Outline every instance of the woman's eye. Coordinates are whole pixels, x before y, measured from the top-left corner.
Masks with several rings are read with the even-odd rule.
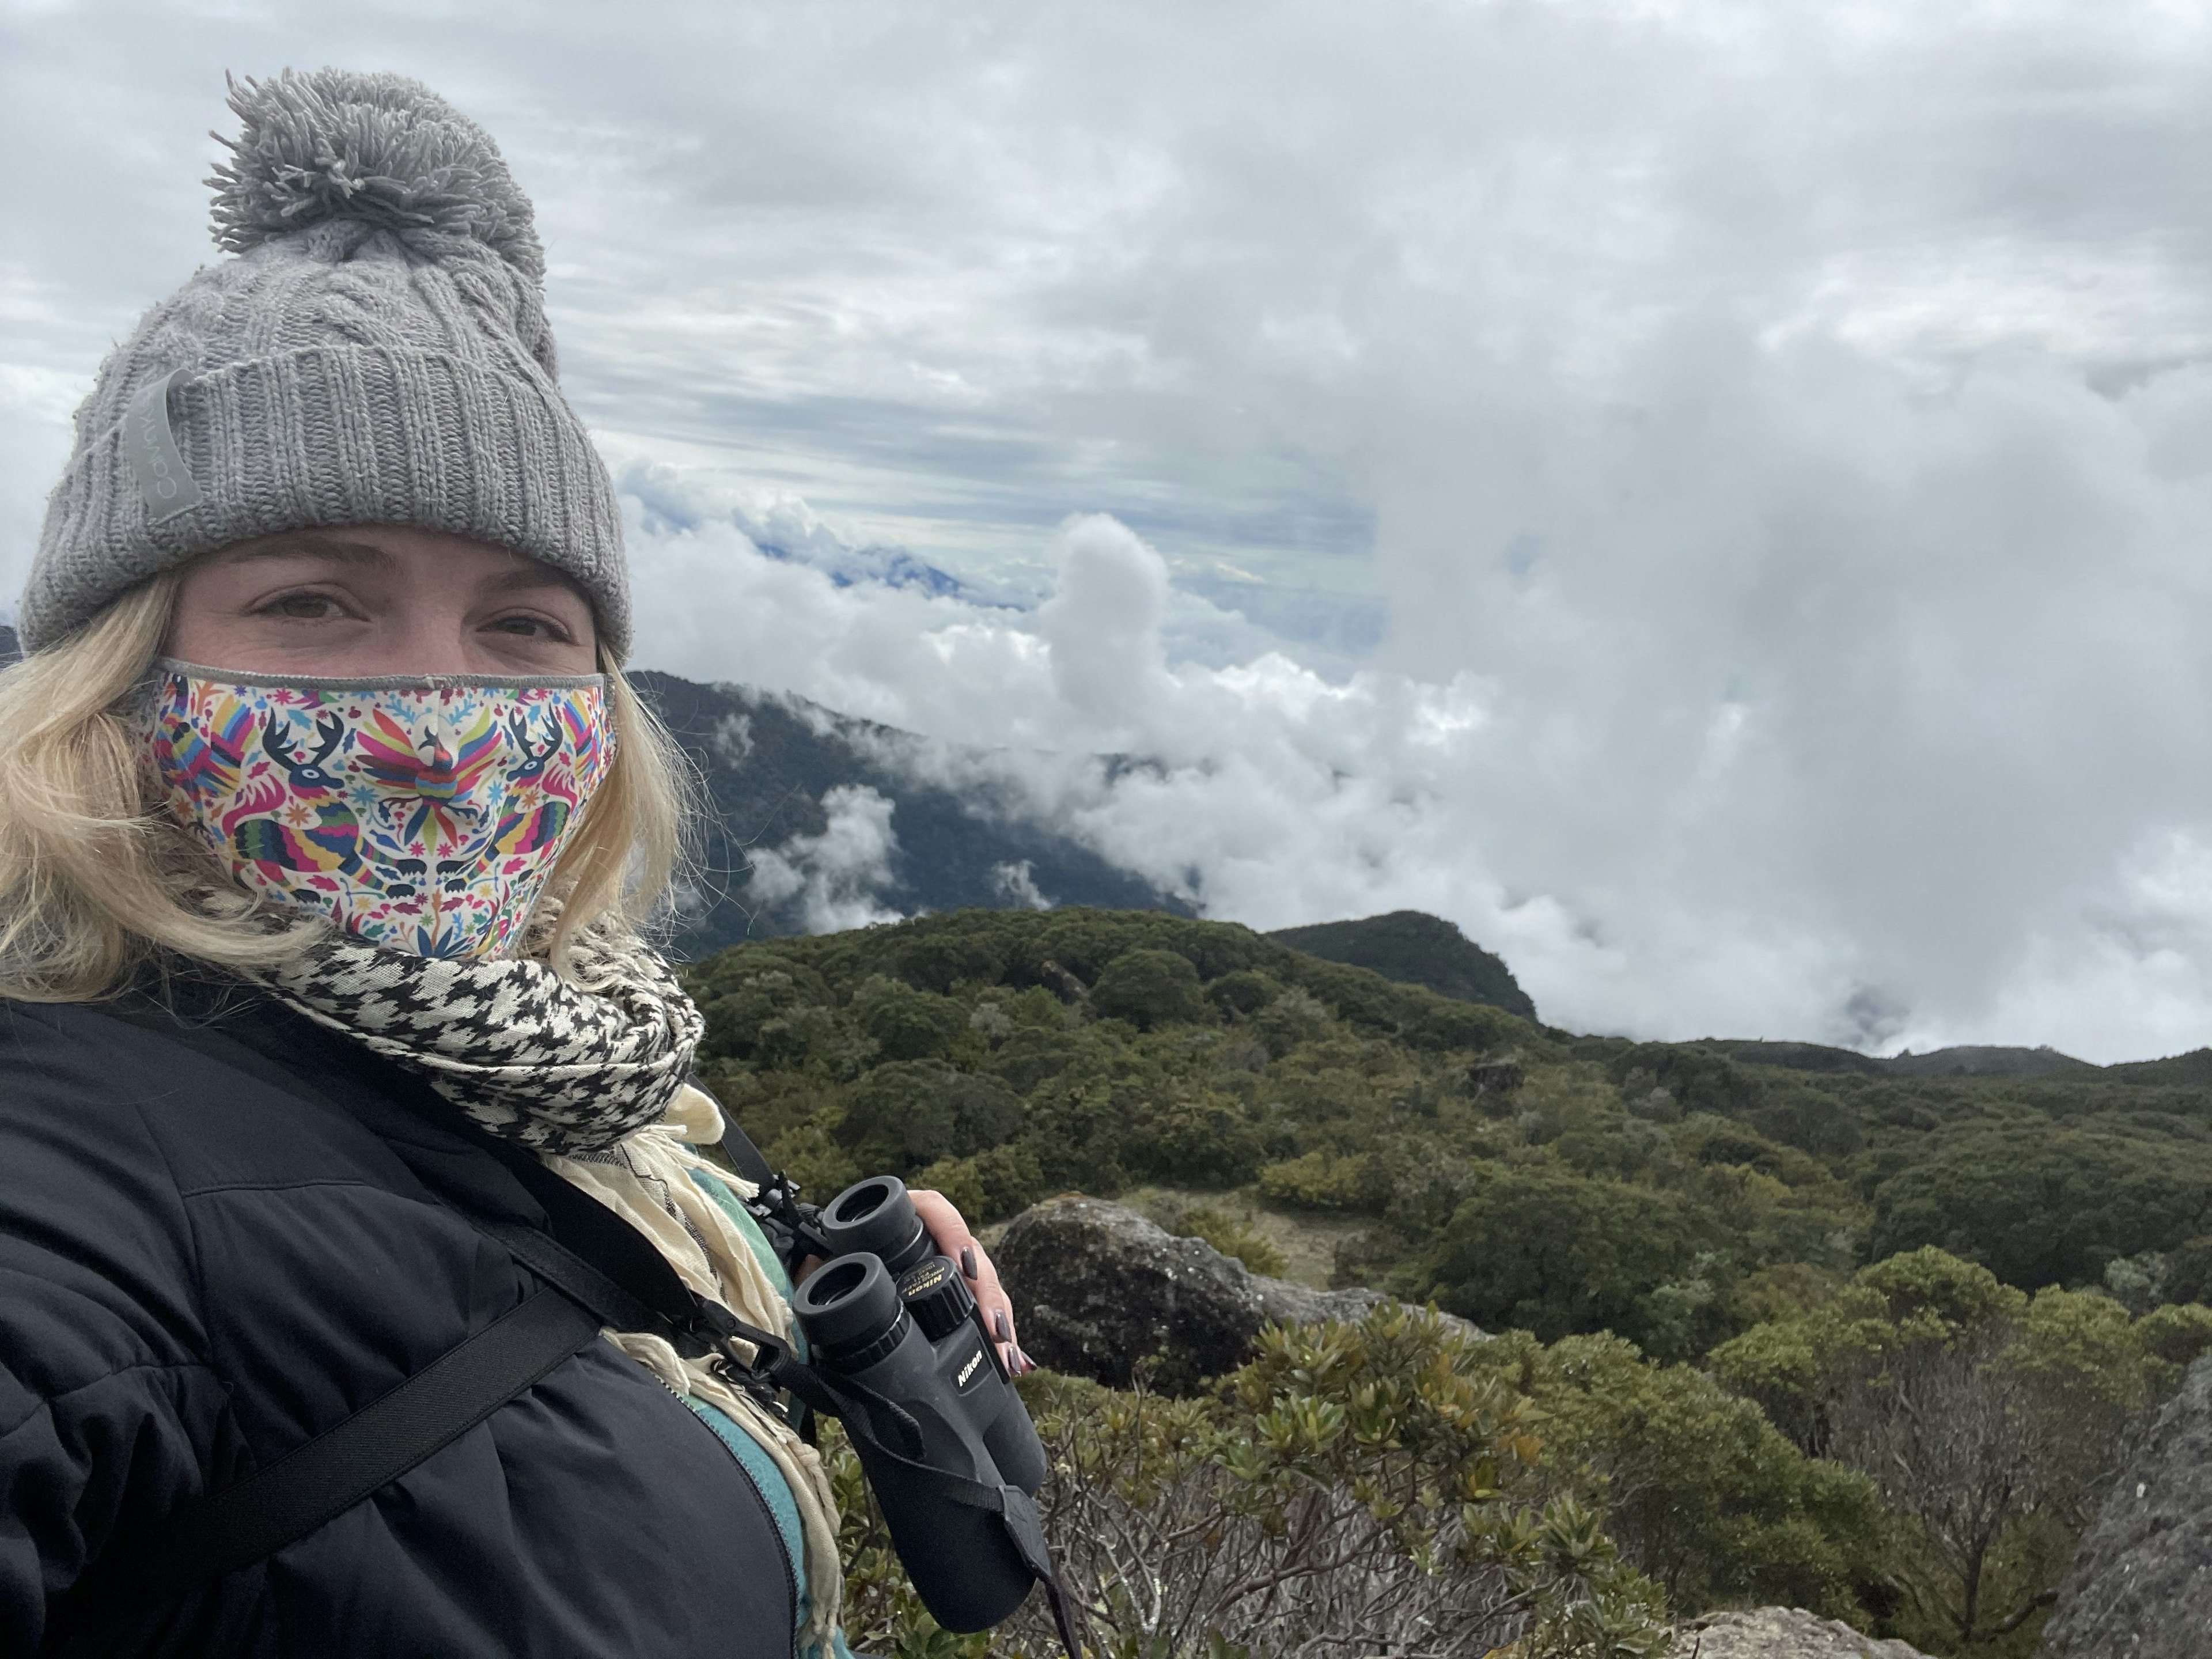
[[[331,595],[314,592],[297,592],[280,596],[260,607],[258,614],[306,620],[326,620],[342,615],[341,607]]]
[[[543,638],[566,642],[571,638],[567,630],[547,618],[525,614],[501,617],[489,624],[489,630],[526,637]]]

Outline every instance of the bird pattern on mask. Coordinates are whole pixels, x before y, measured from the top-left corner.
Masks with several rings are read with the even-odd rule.
[[[474,957],[502,951],[525,921],[613,755],[605,720],[604,683],[596,678],[544,685],[388,684],[215,677],[175,668],[165,672],[152,723],[150,753],[176,817],[254,891],[320,913],[359,938],[429,957]]]

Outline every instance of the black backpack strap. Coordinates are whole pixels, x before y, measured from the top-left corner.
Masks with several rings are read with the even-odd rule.
[[[350,1417],[254,1474],[174,1513],[137,1547],[114,1553],[137,1593],[178,1593],[262,1559],[331,1522],[468,1431],[590,1343],[601,1330],[599,1318],[559,1290],[544,1288]]]
[[[598,1316],[601,1323],[622,1332],[644,1332],[668,1340],[684,1357],[696,1357],[704,1351],[694,1320],[679,1324],[543,1231],[526,1223],[485,1217],[463,1211],[464,1218],[501,1245],[535,1274]]]
[[[356,1413],[262,1469],[174,1513],[148,1535],[103,1557],[125,1565],[137,1595],[178,1593],[262,1559],[331,1522],[462,1436],[589,1344],[605,1326],[665,1334],[685,1354],[700,1355],[739,1334],[789,1358],[778,1340],[726,1316],[714,1325],[671,1320],[574,1252],[533,1226],[460,1212],[546,1283],[512,1310]]]

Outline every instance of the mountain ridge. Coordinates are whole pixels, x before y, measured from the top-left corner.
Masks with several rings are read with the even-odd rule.
[[[1305,953],[1344,964],[1370,969],[1396,982],[1422,985],[1442,994],[1498,1007],[1534,1023],[1537,1009],[1501,957],[1468,939],[1459,927],[1447,921],[1419,910],[1400,910],[1358,920],[1322,922],[1274,930],[1267,935]]]

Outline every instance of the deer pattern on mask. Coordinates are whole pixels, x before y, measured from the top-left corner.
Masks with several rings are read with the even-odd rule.
[[[252,891],[326,915],[341,928],[368,941],[430,957],[469,957],[502,952],[524,925],[613,757],[602,680],[595,677],[548,684],[371,683],[216,676],[166,666],[151,724],[150,756],[175,817]]]

